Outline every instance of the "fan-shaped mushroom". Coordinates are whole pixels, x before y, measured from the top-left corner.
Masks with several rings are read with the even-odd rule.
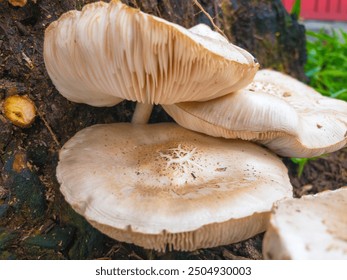
[[[57,172],[58,179],[61,184],[61,190],[69,204],[99,230],[118,240],[132,243],[157,250],[173,249],[182,250],[192,250],[203,247],[211,247],[240,241],[265,230],[268,220],[268,215],[273,203],[280,199],[292,196],[292,189],[284,164],[271,152],[254,144],[239,140],[230,141],[211,137],[189,131],[174,124],[139,125],[120,123],[121,124],[96,125],[80,131],[66,143],[61,151]]]
[[[276,259],[347,259],[347,187],[332,191],[327,191],[314,195],[310,195],[304,196],[299,199],[286,199],[275,204],[271,216],[270,225],[265,235],[263,243],[263,251],[265,258]]]
[[[265,145],[280,155],[294,157],[311,157],[338,150],[347,144],[347,102],[330,98],[323,96],[308,86],[287,75],[271,70],[259,70],[253,82],[244,89],[213,100],[202,102],[189,102],[163,106],[166,111],[181,125],[189,129],[205,133],[216,137],[237,138],[256,141]]]
[[[249,53],[233,45],[206,26],[200,25],[190,30],[127,6],[118,1],[113,1],[109,3],[99,2],[86,5],[81,12],[77,11],[71,11],[64,14],[46,29],[44,45],[44,59],[48,73],[59,92],[71,101],[85,103],[96,106],[112,106],[124,99],[135,101],[145,104],[171,104],[184,101],[202,101],[218,97],[239,89],[251,82],[257,70],[259,65]],[[148,109],[136,116],[134,122],[147,122],[142,117]]]

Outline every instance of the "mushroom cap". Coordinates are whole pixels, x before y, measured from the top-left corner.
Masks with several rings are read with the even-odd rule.
[[[299,199],[287,199],[277,202],[274,207],[271,214],[270,224],[263,241],[263,253],[266,259],[347,259],[347,187],[332,191],[325,191],[316,195],[310,195],[304,196]]]
[[[271,70],[259,70],[253,82],[244,89],[238,91],[216,99],[204,102],[189,102],[163,106],[166,111],[181,125],[189,129],[201,132],[215,137],[236,138],[256,141],[267,146],[281,156],[298,157],[311,157],[335,151],[346,145],[347,141],[347,102],[323,96],[305,84],[287,75]]]
[[[205,247],[212,247],[241,241],[265,230],[267,225],[269,212],[274,201],[292,196],[292,187],[289,181],[286,168],[279,158],[267,150],[255,144],[244,141],[219,139],[189,131],[174,124],[137,125],[125,123],[97,125],[81,130],[65,144],[60,153],[60,158],[57,170],[57,177],[61,185],[61,190],[67,202],[96,228],[115,239],[162,251],[166,249],[189,250]]]
[[[191,31],[178,25],[129,7],[117,0],[109,3],[99,2],[86,5],[81,11],[70,11],[64,14],[56,21],[50,24],[45,33],[44,48],[44,60],[48,73],[56,87],[62,95],[72,101],[85,103],[96,106],[111,106],[123,99],[154,104],[171,104],[184,101],[208,100],[226,94],[231,91],[235,91],[251,82],[259,66],[251,54],[228,42],[222,36],[203,25],[196,26]]]

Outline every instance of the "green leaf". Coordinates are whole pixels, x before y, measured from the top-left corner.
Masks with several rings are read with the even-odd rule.
[[[305,166],[309,160],[308,158],[291,158],[292,162],[298,165],[297,174],[298,172],[298,177],[301,177],[302,174]]]
[[[341,71],[342,70],[330,69],[326,69],[328,70],[324,70],[319,73],[324,77],[325,76],[342,77],[346,78],[347,76],[347,72]]]
[[[331,97],[346,101],[347,101],[347,89],[345,88],[343,89],[332,94],[331,93]]]
[[[305,66],[305,74],[309,77],[310,81],[309,85],[324,95],[339,99],[346,100],[347,61],[347,33],[342,30],[334,31],[330,34],[323,30],[317,32],[307,31],[306,34],[309,39],[306,44],[307,52],[307,62]]]
[[[297,15],[295,16],[298,18],[300,17],[301,7],[301,0],[296,0],[293,5],[291,10],[291,14]]]
[[[325,157],[327,155],[323,155],[319,156],[310,158],[291,158],[291,161],[296,164],[298,165],[297,174],[298,172],[298,177],[301,177],[302,174],[305,166],[309,161],[315,160],[319,158]]]

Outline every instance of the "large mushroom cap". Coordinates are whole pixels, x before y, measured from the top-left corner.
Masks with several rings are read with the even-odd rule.
[[[253,82],[244,89],[213,100],[202,102],[190,102],[164,106],[165,110],[181,125],[189,129],[217,137],[234,138],[257,141],[265,145],[280,155],[294,157],[311,157],[338,150],[347,144],[347,102],[341,101],[323,96],[308,86],[287,75],[271,70],[259,70]]]
[[[276,259],[347,259],[347,187],[333,191],[327,191],[314,195],[308,195],[298,199],[286,199],[275,204],[271,216],[270,225],[263,242],[263,251],[265,258]]]
[[[66,143],[60,153],[60,159],[57,170],[57,176],[61,186],[61,190],[69,204],[99,230],[116,239],[159,250],[165,250],[166,246],[172,249],[189,250],[233,243],[250,237],[266,229],[268,214],[274,201],[286,197],[292,197],[292,189],[284,164],[272,153],[254,144],[240,140],[230,141],[215,138],[195,133],[173,124],[136,125],[122,124],[96,125],[79,132]]]
[[[117,0],[109,3],[99,2],[86,5],[81,12],[73,11],[66,13],[48,27],[45,33],[44,50],[44,59],[48,73],[60,93],[70,100],[97,106],[110,106],[123,99],[154,104],[171,104],[184,101],[206,100],[223,95],[247,85],[253,78],[259,65],[249,53],[233,45],[207,27],[202,25],[195,27],[190,31],[178,25],[129,7]]]

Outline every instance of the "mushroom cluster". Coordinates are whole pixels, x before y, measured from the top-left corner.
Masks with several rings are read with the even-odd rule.
[[[222,36],[203,24],[187,29],[127,6],[116,0],[109,3],[99,2],[86,5],[81,11],[69,11],[45,29],[44,58],[49,76],[60,93],[71,101],[97,106],[113,106],[125,99],[138,102],[131,124],[123,123],[96,125],[84,129],[71,138],[60,151],[57,177],[66,201],[95,227],[115,239],[162,251],[167,249],[190,250],[228,244],[246,239],[267,229],[271,208],[276,201],[292,198],[292,189],[285,165],[276,155],[302,157],[311,156],[334,151],[346,145],[347,117],[347,104],[321,95],[293,78],[271,70],[260,70],[257,60],[246,51],[230,43]],[[178,124],[147,124],[153,104],[161,104]]]

